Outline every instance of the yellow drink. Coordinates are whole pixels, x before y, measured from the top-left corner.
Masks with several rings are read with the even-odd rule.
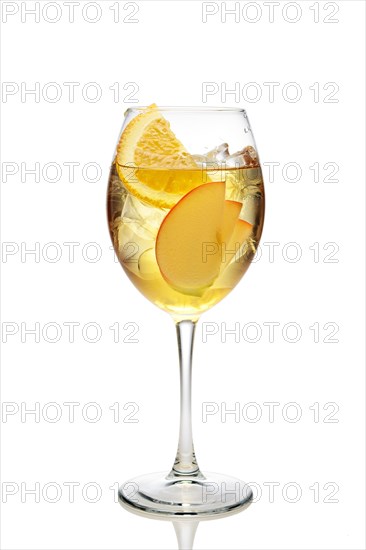
[[[140,292],[152,302],[178,319],[198,315],[213,306],[228,294],[241,278],[249,266],[255,253],[262,229],[264,205],[263,181],[260,166],[252,167],[206,169],[147,169],[118,166],[118,172],[114,161],[110,174],[108,193],[108,216],[110,232],[116,254],[127,275]],[[189,193],[183,194],[171,208],[156,206],[148,203],[129,191],[129,181],[136,177],[143,181],[148,181],[150,188],[161,188],[164,181],[164,188],[169,190],[169,181],[173,180],[176,188],[180,181],[183,189],[192,189]]]

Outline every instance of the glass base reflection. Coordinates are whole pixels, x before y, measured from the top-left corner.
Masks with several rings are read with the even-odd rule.
[[[177,474],[173,471],[168,475],[161,473],[149,474],[140,476],[125,482],[119,489],[119,499],[121,503],[147,513],[174,516],[210,516],[223,515],[237,509],[238,511],[248,506],[253,498],[252,490],[248,484],[235,478],[215,473],[209,473],[204,475],[200,472],[188,475]]]

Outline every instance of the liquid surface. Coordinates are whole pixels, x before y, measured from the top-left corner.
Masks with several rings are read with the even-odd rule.
[[[160,180],[169,181],[169,171],[176,180],[197,182],[199,174],[199,185],[189,193],[179,199],[172,208],[161,208],[147,203],[131,193],[125,183],[133,176],[131,167],[118,167],[113,163],[110,173],[108,192],[108,218],[110,232],[115,252],[127,275],[140,292],[152,302],[178,319],[186,317],[193,318],[216,304],[232,290],[247,270],[256,251],[262,230],[264,213],[264,191],[260,166],[211,170],[158,170],[148,169],[145,176],[150,181],[156,181],[158,188]],[[223,188],[225,208],[233,212],[236,208],[238,218],[232,222],[221,222],[217,210],[218,187]],[[139,178],[141,174],[144,170],[139,168]],[[224,228],[230,225],[230,232]]]

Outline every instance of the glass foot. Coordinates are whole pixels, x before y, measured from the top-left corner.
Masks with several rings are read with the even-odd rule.
[[[203,474],[199,471],[190,475],[177,474],[173,471],[168,475],[161,473],[143,475],[127,481],[119,489],[119,500],[123,503],[149,513],[180,516],[207,516],[227,513],[236,509],[247,507],[251,503],[253,496],[251,488],[244,482],[232,477],[213,473]]]

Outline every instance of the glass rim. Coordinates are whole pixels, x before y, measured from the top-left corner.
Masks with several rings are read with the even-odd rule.
[[[238,107],[225,107],[221,106],[217,107],[203,106],[159,106],[158,104],[157,108],[159,111],[166,112],[178,112],[205,113],[221,112],[228,113],[240,113],[246,115],[246,110],[242,108]],[[137,106],[133,107],[129,107],[126,111],[126,114],[134,112],[141,112],[147,109],[150,106]]]

